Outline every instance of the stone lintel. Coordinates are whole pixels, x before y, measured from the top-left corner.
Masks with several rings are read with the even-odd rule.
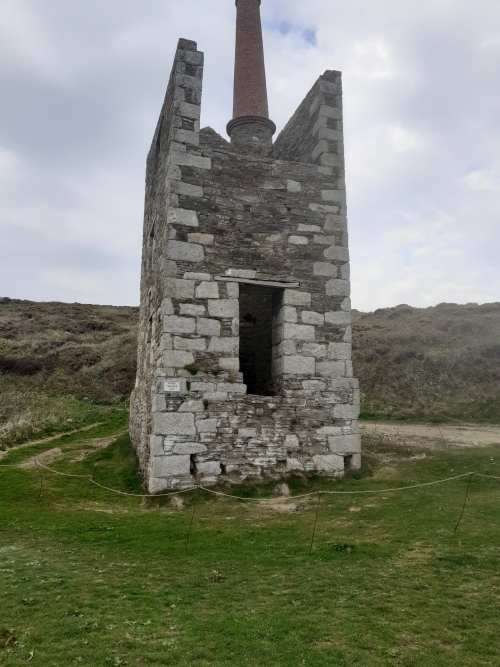
[[[242,278],[227,276],[214,276],[214,280],[222,282],[233,282],[248,285],[272,289],[283,289],[300,288],[300,282],[282,282],[272,281],[254,280],[246,278]]]

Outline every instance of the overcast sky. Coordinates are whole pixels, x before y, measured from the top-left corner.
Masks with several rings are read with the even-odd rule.
[[[271,117],[280,130],[324,69],[343,70],[348,199],[354,307],[366,310],[406,303],[415,306],[455,303],[500,301],[500,0],[262,0]],[[145,160],[162,103],[178,37],[196,40],[206,57],[202,122],[224,135],[231,112],[235,11],[234,0],[0,0],[0,297],[127,305],[138,304]]]

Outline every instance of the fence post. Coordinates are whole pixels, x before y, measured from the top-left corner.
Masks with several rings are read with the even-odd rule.
[[[470,488],[473,475],[476,473],[472,472],[470,475],[468,484],[465,497],[461,515],[455,528],[454,533],[455,535],[456,533],[461,521],[464,514],[467,501]]]
[[[321,496],[321,491],[318,491],[318,500],[314,525],[311,541],[310,550],[310,556],[312,553],[316,529],[318,520],[319,511]]]
[[[199,495],[199,484],[198,484],[193,506],[193,510],[190,523],[188,535],[186,541],[186,553],[188,550],[188,548],[190,540],[192,529],[195,513],[197,503]]]

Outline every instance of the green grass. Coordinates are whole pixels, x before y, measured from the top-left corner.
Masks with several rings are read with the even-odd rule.
[[[8,378],[0,376],[0,450],[6,450],[13,446],[34,440],[39,440],[86,427],[98,423],[107,423],[118,420],[125,424],[127,417],[122,405],[98,405],[88,401],[78,400],[70,396],[64,396],[36,390],[32,387],[23,387],[19,378]]]
[[[85,513],[86,480],[44,474],[43,500],[39,505],[37,471],[0,469],[0,648],[0,665],[25,665],[33,651],[32,665],[135,665],[185,667],[293,667],[370,666],[469,667],[500,664],[498,625],[500,610],[500,481],[473,478],[466,513],[457,534],[452,534],[463,505],[468,478],[417,490],[373,496],[326,496],[322,497],[314,552],[308,555],[317,498],[288,502],[300,510],[293,513],[278,512],[255,503],[217,499],[202,492],[196,507],[189,551],[185,547],[195,494],[184,495],[184,510],[169,505],[148,509],[139,499],[115,496],[93,486]],[[412,460],[415,452],[372,438],[365,443],[368,450],[363,477],[333,482],[325,479],[289,480],[294,493],[333,490],[382,489],[408,483],[421,483],[472,470],[500,476],[500,448],[450,448],[441,452],[426,450],[426,459]],[[125,436],[79,463],[70,463],[81,444],[75,440],[59,444],[65,455],[50,467],[79,474],[92,474],[98,482],[132,493],[142,492],[135,457]],[[239,495],[271,497],[274,484],[267,487],[236,489]],[[2,464],[33,456],[31,447],[11,454]]]

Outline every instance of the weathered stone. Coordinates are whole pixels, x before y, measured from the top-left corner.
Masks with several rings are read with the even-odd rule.
[[[184,280],[201,281],[210,281],[211,279],[211,275],[206,273],[187,272],[183,275]]]
[[[317,262],[314,265],[314,274],[319,276],[338,277],[338,268],[336,265],[327,263]]]
[[[333,426],[325,426],[327,427],[322,427],[318,429],[317,430],[317,434],[321,436],[337,436],[342,435],[342,429],[341,427]]]
[[[345,361],[339,361],[336,362],[332,361],[325,361],[323,362],[318,362],[316,365],[316,370],[318,374],[323,376],[330,377],[345,377]]]
[[[288,242],[293,245],[307,245],[309,242],[308,238],[303,236],[293,235],[288,237]]]
[[[220,392],[236,393],[241,394],[246,394],[246,385],[242,384],[232,383],[218,383],[217,386],[217,391]]]
[[[350,468],[356,470],[360,470],[362,466],[361,459],[361,454],[357,453],[359,454],[353,454],[351,457],[351,461]]]
[[[200,169],[211,169],[211,159],[199,156],[196,156],[190,153],[179,153],[171,152],[169,158],[173,164],[178,165],[192,167]]]
[[[309,225],[301,223],[300,223],[298,227],[298,232],[311,233],[318,233],[322,231],[320,226],[318,225]]]
[[[156,413],[154,417],[154,432],[158,435],[196,435],[196,430],[194,424],[194,416],[190,413]]]
[[[190,197],[197,198],[202,198],[204,193],[202,187],[176,181],[171,181],[171,188],[173,193]]]
[[[221,330],[221,325],[220,321],[216,320],[206,319],[202,318],[198,318],[197,323],[197,333],[201,335],[214,336],[220,336]]]
[[[193,455],[197,454],[206,453],[208,450],[207,446],[206,446],[201,443],[189,442],[184,443],[176,443],[173,449],[173,453],[179,455]]]
[[[196,423],[196,428],[198,433],[202,433],[217,432],[217,419],[206,419],[204,420],[198,420]]]
[[[170,240],[167,245],[167,255],[168,259],[191,262],[203,262],[204,258],[204,251],[202,246],[194,243],[188,243]]]
[[[341,308],[342,310],[348,312],[350,315],[351,309],[351,299],[349,298],[345,298],[341,304]]]
[[[306,307],[311,305],[311,294],[306,292],[301,292],[293,290],[285,289],[283,296],[283,304],[293,306],[302,306]]]
[[[211,461],[213,462],[203,462],[197,464],[197,473],[203,476],[216,476],[220,475],[221,471],[221,466],[220,462]]]
[[[351,323],[351,313],[342,311],[331,311],[325,313],[325,323],[333,325],[343,325]]]
[[[301,188],[301,183],[293,180],[288,179],[290,180],[287,180],[287,190],[291,192],[301,192],[302,186]]]
[[[311,311],[302,311],[301,316],[302,322],[305,324],[319,326],[323,325],[325,320],[323,314]]]
[[[241,428],[243,429],[238,429],[238,437],[241,438],[256,438],[257,436],[257,430],[254,428]]]
[[[349,261],[349,254],[348,250],[344,247],[332,245],[324,251],[324,257],[330,260],[335,261],[340,261],[345,262]]]
[[[343,457],[334,454],[330,455],[319,455],[313,456],[313,459],[316,469],[321,472],[340,472],[344,470],[344,461]]]
[[[194,364],[194,357],[192,353],[187,351],[176,351],[168,350],[163,353],[163,363],[165,367],[176,368],[183,368],[188,365]]]
[[[348,296],[350,293],[350,285],[348,281],[333,278],[327,282],[326,287],[326,294],[329,296]]]
[[[297,459],[291,458],[286,460],[286,467],[288,472],[295,471],[303,471],[304,469],[304,465]]]
[[[328,347],[328,358],[332,360],[351,360],[351,343],[330,343]]]
[[[210,341],[208,350],[211,352],[221,353],[234,355],[238,354],[239,350],[239,342],[238,338],[234,338],[230,337],[220,338],[214,335]]]
[[[361,439],[359,435],[333,435],[328,437],[329,448],[332,453],[340,454],[361,453]]]
[[[181,316],[203,316],[205,313],[205,307],[201,305],[191,304],[180,304],[179,307]]]
[[[196,289],[196,298],[202,298],[219,299],[219,287],[218,283],[214,282],[202,282]]]
[[[190,455],[169,455],[171,456],[154,457],[153,466],[153,476],[159,478],[164,478],[176,476],[189,476],[190,472]]]
[[[203,338],[196,338],[174,337],[174,349],[179,350],[199,351],[198,352],[204,351],[207,349],[206,344],[206,340]]]
[[[178,224],[186,226],[194,227],[198,227],[199,223],[197,214],[195,211],[176,208],[170,208],[168,212],[167,218],[168,224]]]
[[[239,313],[239,305],[237,299],[231,299],[225,300],[222,299],[218,300],[208,300],[208,308],[210,316],[214,317],[225,318],[229,318],[238,317]]]
[[[346,404],[345,405],[339,404],[334,407],[334,417],[341,419],[358,419],[359,413],[359,406]]]
[[[313,341],[315,340],[315,330],[313,326],[293,324],[289,323],[285,323],[283,326],[283,338],[288,339],[294,340]]]
[[[186,400],[179,408],[179,412],[201,412],[204,410],[204,406],[203,401],[197,400]]]
[[[195,285],[194,281],[190,280],[176,279],[168,278],[166,281],[166,292],[171,298],[182,299],[192,299],[194,294],[194,289]],[[165,311],[166,314],[173,314],[173,309],[169,309],[171,313]]]
[[[296,308],[289,306],[283,306],[279,311],[277,319],[277,323],[282,323],[286,322],[291,323],[297,323],[298,317]]]
[[[299,437],[293,434],[290,434],[285,437],[285,440],[284,445],[286,449],[291,450],[298,449],[300,445],[299,444]]]
[[[197,243],[203,245],[214,245],[214,236],[209,234],[195,233],[188,234],[188,239],[189,243]]]
[[[240,362],[238,357],[230,358],[221,357],[218,361],[219,367],[221,370],[232,371],[239,371]]]
[[[327,386],[325,382],[318,380],[304,380],[302,384],[303,389],[309,391],[315,391],[322,392],[326,390]]]
[[[322,344],[312,343],[304,343],[301,351],[304,356],[312,356],[318,359],[322,359],[326,358],[327,354],[327,349],[326,345]]]
[[[314,357],[292,356],[282,357],[283,371],[285,375],[289,374],[298,375],[314,375],[316,370],[316,361]]]
[[[173,316],[165,316],[164,321],[164,333],[183,334],[190,334],[195,333],[196,327],[196,320],[192,318]]]

